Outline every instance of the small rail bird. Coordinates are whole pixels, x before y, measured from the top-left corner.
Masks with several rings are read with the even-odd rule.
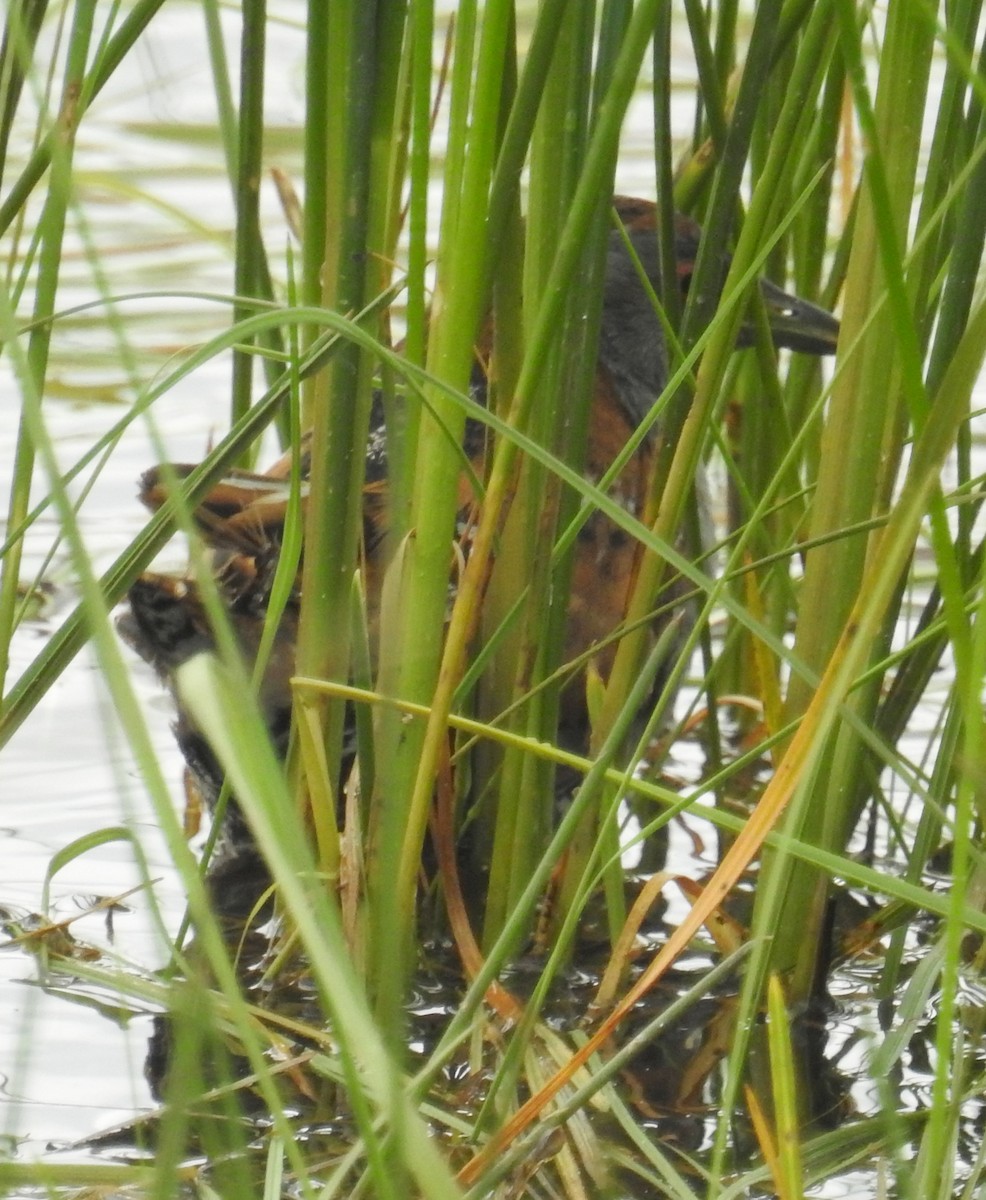
[[[585,474],[593,483],[603,477],[666,385],[668,374],[666,340],[637,266],[619,230],[612,231],[607,244],[602,314],[590,412]],[[247,659],[254,658],[266,609],[267,590],[284,526],[291,461],[287,456],[262,475],[233,470],[207,496],[193,515],[208,542],[220,552],[217,582]],[[565,655],[572,660],[611,638],[623,620],[635,570],[638,543],[598,510],[583,524],[575,550]],[[212,643],[212,633],[194,582],[145,574],[129,590],[130,612],[120,624],[125,637],[165,680],[181,662]],[[385,540],[387,464],[382,402],[375,399],[367,448],[363,543],[365,583],[372,625],[378,604],[382,573],[380,559]],[[776,346],[814,355],[833,354],[840,326],[831,314],[764,281],[759,284]],[[286,745],[290,716],[296,608],[288,605],[261,689],[261,705],[277,743]],[[662,291],[655,205],[648,201],[618,196],[613,202],[641,267],[658,296]],[[612,485],[611,493],[631,514],[642,514],[654,464],[656,436],[647,436]],[[184,713],[176,731],[191,772],[208,801],[218,792],[221,773],[211,751]],[[679,215],[675,220],[677,283],[684,295],[688,290],[702,232],[692,219]],[[140,480],[140,498],[154,510],[168,499],[167,479],[186,476],[193,467],[152,468]],[[477,350],[471,381],[472,397],[485,405],[492,336],[488,321]],[[466,422],[463,448],[475,473],[482,475],[486,427],[474,419]],[[562,720],[585,732],[584,688],[577,677],[570,686]],[[607,671],[615,648],[611,640],[600,656],[600,670]],[[751,330],[743,326],[737,344],[751,344]],[[464,472],[462,494],[464,506],[472,497]],[[302,470],[308,465],[303,447]]]

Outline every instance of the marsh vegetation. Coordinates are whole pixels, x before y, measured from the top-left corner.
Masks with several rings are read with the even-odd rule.
[[[14,977],[35,976],[47,997],[140,1030],[158,1107],[68,1151],[0,1161],[8,1195],[97,1187],[143,1194],[453,1196],[979,1195],[983,1177],[983,559],[976,385],[986,347],[986,314],[978,281],[986,223],[980,7],[761,2],[756,10],[544,1],[540,6],[312,5],[10,2],[0,65],[0,227],[5,267],[0,313],[8,417],[0,443],[9,496],[0,567],[0,769],[22,852],[32,801],[47,823],[3,907]],[[836,357],[776,349],[758,280],[764,276],[841,317]],[[97,137],[161,46],[178,79],[115,144]],[[29,1021],[9,1021],[14,1090],[49,1053]],[[233,512],[210,509],[220,485],[276,487],[277,518],[238,498]],[[658,200],[648,242],[619,193]],[[675,236],[675,210],[702,221],[699,246]],[[118,616],[170,691],[118,639]],[[207,83],[181,79],[185,57],[208,64]],[[177,711],[189,787],[167,729]],[[48,762],[77,765],[42,785]],[[283,454],[277,479],[252,476]]]

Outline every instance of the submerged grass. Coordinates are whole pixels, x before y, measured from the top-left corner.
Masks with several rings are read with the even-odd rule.
[[[133,1005],[160,1005],[169,1061],[150,1135],[154,1159],[122,1181],[163,1197],[192,1182],[223,1194],[400,1195],[794,1195],[852,1168],[893,1174],[898,1196],[974,1195],[983,1182],[962,1113],[982,1110],[982,1027],[963,1000],[982,958],[982,534],[969,420],[986,345],[986,312],[975,284],[986,231],[979,6],[890,5],[883,25],[844,0],[791,7],[762,2],[747,29],[733,6],[685,9],[699,89],[690,142],[671,141],[672,64],[667,6],[543,2],[527,29],[511,3],[460,4],[439,80],[432,59],[441,22],[431,5],[352,3],[310,4],[305,39],[304,205],[299,260],[266,243],[256,196],[264,157],[265,5],[244,5],[238,99],[232,99],[215,4],[202,5],[236,219],[230,328],[136,391],[130,412],[66,474],[50,441],[52,351],[73,315],[58,293],[67,230],[85,227],[75,138],[88,106],[159,7],[77,3],[60,43],[31,3],[9,5],[0,67],[1,227],[9,230],[0,332],[22,402],[0,575],[0,746],[31,714],[88,636],[187,893],[194,941],[175,940],[163,975],[77,959],[71,968]],[[278,920],[261,953],[229,947],[215,909],[222,859],[207,879],[187,847],[107,615],[178,525],[193,543],[189,586],[201,594],[216,655],[195,655],[172,675],[180,701],[221,762],[272,881]],[[667,296],[668,382],[609,477],[585,478],[586,446],[620,136],[650,50],[663,274],[676,279],[669,198],[702,218],[706,231],[686,296]],[[227,355],[233,360],[230,431],[99,580],[71,486],[194,370]],[[214,583],[192,514],[203,497],[274,421],[293,448],[293,518],[255,561],[280,558],[256,661],[243,662],[242,615]],[[818,1002],[830,977],[846,887],[871,904],[849,952],[875,951],[893,1020],[868,1061],[881,1103],[833,1130],[820,1119],[812,1061],[787,1013]],[[610,657],[566,665],[571,591],[592,523],[602,513],[614,545],[636,544],[631,590]],[[80,604],[17,679],[7,680],[25,550],[48,506],[69,548]],[[698,1135],[713,1152],[690,1157],[665,1136],[675,1102],[623,1087],[620,1071],[646,1073],[654,1045],[673,1062],[679,1011],[715,1006],[714,1053],[687,1056],[707,1109]],[[754,280],[787,271],[801,293],[841,299],[842,336],[830,381],[807,356],[777,363]],[[642,758],[657,771],[678,681],[701,659],[703,678],[683,702],[705,759],[697,784],[683,792],[639,778]],[[272,736],[266,657],[297,615],[293,717],[286,765]],[[704,881],[661,873],[667,821],[682,811],[719,852]],[[628,512],[609,487],[652,423],[662,432],[645,504]],[[935,1009],[929,1097],[916,1113],[903,1100],[911,1028]],[[704,540],[694,491],[709,467],[730,492],[717,555],[691,553]],[[955,664],[931,737],[916,755],[907,729],[939,663]],[[382,412],[390,473],[387,505],[365,488],[366,438]],[[739,753],[721,716],[738,691],[761,706]],[[0,1188],[64,1186],[47,1167],[0,1162]],[[93,283],[129,356],[127,308],[93,259]],[[850,118],[866,140],[858,184],[834,170]],[[688,903],[670,931],[643,915],[675,878]],[[577,740],[558,727],[568,687],[583,688],[590,729]],[[456,978],[434,1007],[409,999],[435,961]],[[675,577],[693,596],[682,625],[654,622]],[[607,1006],[582,1033],[559,1006],[586,1007],[595,980]],[[736,918],[735,891],[763,850],[751,916]],[[50,869],[125,833],[113,827],[72,842]],[[396,350],[390,305],[406,289],[406,337]],[[476,425],[488,442],[464,470],[463,433]],[[15,166],[9,146],[26,129],[39,149]],[[51,972],[72,948],[38,935]],[[299,982],[307,1000],[290,1012],[272,1001]],[[933,887],[931,857],[948,858],[948,892]],[[639,876],[624,867],[631,837],[644,847]],[[748,771],[770,753],[770,778],[751,789]],[[482,347],[486,407],[477,406],[476,345]],[[516,973],[526,953],[538,977],[522,988]],[[856,833],[864,816],[877,831],[878,852]],[[924,608],[916,629],[905,622],[913,591]],[[269,386],[253,400],[258,357]],[[755,350],[733,355],[752,327]],[[833,217],[840,185],[850,210]]]

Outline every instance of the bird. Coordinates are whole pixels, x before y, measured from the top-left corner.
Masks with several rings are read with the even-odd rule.
[[[604,476],[665,387],[668,378],[667,341],[634,257],[658,295],[662,293],[656,206],[650,201],[617,195],[613,204],[633,253],[618,228],[607,237],[598,349],[589,412],[585,475],[594,484]],[[255,656],[286,512],[292,458],[287,455],[262,474],[233,470],[210,491],[192,516],[217,555],[217,585],[247,661]],[[565,659],[584,661],[598,645],[597,664],[603,675],[609,670],[635,575],[639,544],[607,515],[596,509],[583,522],[576,542],[564,648]],[[145,573],[129,590],[129,611],[120,624],[124,638],[168,682],[179,663],[215,641],[195,581]],[[367,448],[363,522],[363,567],[371,626],[375,625],[380,593],[387,518],[387,459],[382,398],[374,397]],[[814,355],[834,354],[840,325],[834,315],[763,280],[760,285],[775,345]],[[261,706],[277,745],[284,750],[290,723],[293,650],[297,619],[297,595],[284,613],[261,688]],[[644,513],[658,437],[650,431],[611,485],[610,494],[635,517]],[[180,712],[176,735],[197,787],[211,803],[223,777],[210,748],[185,712]],[[693,218],[674,215],[677,287],[687,295],[702,233]],[[562,695],[562,719],[572,744],[584,740],[587,728],[583,674],[576,674]],[[150,468],[139,481],[140,500],[153,511],[169,499],[169,482],[189,475],[192,465]],[[481,331],[470,378],[471,398],[486,405],[493,325],[487,319]],[[470,417],[464,426],[463,449],[472,471],[482,476],[486,446],[485,425]],[[737,340],[740,346],[752,343],[752,330],[744,325]],[[460,497],[464,505],[472,500],[466,471]],[[308,440],[301,447],[302,476],[308,471]]]
[[[602,477],[667,383],[667,353],[664,335],[649,296],[618,230],[609,235],[604,276],[604,291],[588,441],[586,476],[594,481]],[[262,474],[233,469],[210,492],[192,514],[207,542],[215,547],[254,554],[279,543],[287,508],[288,488],[293,459],[289,451]],[[815,355],[834,354],[839,328],[838,320],[825,310],[784,291],[766,279],[759,280],[775,346]],[[653,201],[618,195],[612,200],[637,259],[658,295],[662,290],[657,238],[657,208]],[[364,494],[365,536],[376,545],[387,506],[380,499],[387,473],[383,402],[378,393],[373,400],[366,457],[366,485]],[[683,297],[687,295],[702,233],[699,224],[685,214],[675,213],[675,249],[678,285]],[[169,481],[189,476],[195,464],[171,464],[146,470],[139,483],[139,498],[153,512],[163,505],[170,495]],[[492,352],[492,322],[486,321],[481,329],[470,380],[470,396],[485,408],[487,396],[487,369]],[[481,475],[485,448],[485,428],[480,420],[468,419],[462,445],[472,471]],[[310,434],[303,437],[299,464],[303,478],[309,472]],[[737,347],[752,345],[753,329],[744,323],[737,338]],[[646,439],[643,455],[653,448],[653,439]],[[635,499],[644,483],[632,486]]]

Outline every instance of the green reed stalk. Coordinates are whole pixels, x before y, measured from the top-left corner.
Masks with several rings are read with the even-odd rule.
[[[332,7],[325,22],[315,11],[309,31],[309,99],[305,194],[314,207],[305,220],[303,292],[315,291],[322,306],[344,314],[363,310],[367,298],[380,292],[380,266],[391,261],[381,237],[388,226],[386,201],[392,190],[386,175],[387,161],[371,154],[376,138],[393,130],[393,103],[385,81],[396,64],[379,58],[386,22],[369,5],[345,4]],[[343,681],[349,679],[352,581],[362,529],[363,470],[372,395],[373,356],[355,342],[344,346],[330,367],[312,380],[306,399],[305,423],[313,430],[297,659],[299,673]],[[299,714],[317,743],[325,742],[324,768],[321,750],[301,764],[306,796],[322,808],[323,825],[336,823],[345,711],[343,704],[316,698],[312,711]]]
[[[921,1140],[913,1187],[914,1196],[944,1197],[953,1194],[961,1125],[959,1101],[970,1081],[975,1055],[981,1047],[984,1031],[981,1018],[965,1013],[963,1001],[967,930],[958,910],[970,900],[982,907],[984,874],[977,837],[983,814],[981,782],[984,767],[982,699],[982,684],[986,674],[986,650],[983,578],[980,574],[977,606],[957,652],[963,655],[953,691],[963,730],[957,748],[958,769],[949,789],[954,804],[954,831],[950,893],[954,907],[940,937],[942,967],[936,1003],[935,1069],[928,1125]]]
[[[462,7],[450,89],[450,123],[436,283],[428,337],[427,365],[429,373],[460,391],[467,391],[476,335],[486,296],[487,249],[485,230],[489,188],[498,140],[498,114],[510,22],[510,5],[493,3],[484,12],[473,76],[470,8]],[[381,642],[380,691],[416,702],[433,702],[448,592],[449,551],[458,499],[463,411],[442,392],[426,388],[427,411],[422,414],[411,508],[413,536],[405,541],[393,563],[386,585],[396,607],[384,610]],[[406,972],[415,919],[417,878],[444,719],[433,718],[433,756],[428,768],[419,762],[424,731],[420,725],[405,725],[392,714],[384,714],[380,729],[379,800],[373,815],[381,819],[371,834],[371,869],[381,890],[371,897],[370,937],[377,978]],[[394,1011],[394,992],[389,988],[380,998],[388,1003],[387,1029],[396,1033],[400,1013]],[[396,882],[389,866],[398,863]]]
[[[218,0],[203,0],[202,9],[212,75],[212,87],[215,99],[219,130],[227,173],[231,181],[237,179],[238,139],[238,120],[219,8]]]
[[[778,387],[775,354],[745,355],[731,397],[727,436],[731,471],[729,524],[734,529],[747,521],[769,488],[777,497],[769,513],[757,519],[749,552],[757,559],[783,554],[785,559],[735,584],[737,602],[746,606],[753,586],[767,622],[781,636],[796,612],[797,596],[789,570],[793,544],[803,536],[808,497],[805,481],[813,479],[817,466],[820,378],[819,360],[807,355],[793,355],[786,376]],[[818,106],[806,103],[800,125],[788,144],[804,148],[794,159],[796,170],[770,180],[778,212],[798,212],[795,220],[771,256],[767,269],[774,282],[785,281],[785,257],[790,258],[791,289],[806,299],[818,299],[827,248],[836,149],[843,93],[841,61],[828,45],[820,62],[822,94]],[[772,684],[763,679],[765,663],[756,648],[756,639],[738,623],[730,633],[715,672],[715,684],[721,691],[760,695],[769,687],[781,688],[776,674]],[[786,91],[812,50],[802,51],[803,31],[796,46],[800,58],[785,77],[780,97],[771,86],[771,103],[763,108],[754,131],[759,154],[753,176],[757,180],[769,161],[769,148],[780,135],[778,123]],[[772,701],[765,716],[771,729],[780,721],[779,701]],[[790,458],[789,449],[808,422],[809,438],[802,438],[800,455]],[[781,486],[774,481],[786,460]]]
[[[432,88],[433,82],[432,59],[435,36],[435,15],[431,3],[416,3],[409,12],[406,56],[402,63],[401,84],[407,100],[398,95],[409,111],[406,149],[408,173],[407,227],[408,247],[407,288],[407,327],[404,352],[409,361],[422,368],[425,362],[427,342],[428,299],[426,293],[426,274],[428,259],[429,186],[431,166]],[[400,411],[395,404],[388,425],[388,442],[390,525],[388,558],[410,531],[411,504],[421,413],[419,405],[408,403]],[[395,169],[390,180],[396,192],[391,203],[395,208],[400,202],[401,173]]]
[[[614,75],[614,80],[601,107],[599,123],[590,145],[585,168],[575,195],[534,332],[528,348],[509,419],[511,424],[525,428],[533,399],[536,365],[540,365],[591,216],[612,171],[612,149],[652,27],[653,11],[649,4],[635,11]],[[403,921],[412,909],[419,840],[444,737],[444,730],[451,699],[463,671],[466,642],[475,620],[475,608],[513,474],[516,450],[509,441],[497,445],[482,514],[453,611],[444,657],[414,788],[412,829],[417,835],[406,843],[398,889]]]
[[[492,634],[513,606],[520,581],[528,582],[524,608],[496,655],[484,701],[489,716],[513,706],[509,727],[541,740],[555,738],[558,718],[558,689],[541,687],[562,661],[571,567],[570,553],[559,560],[543,552],[555,539],[559,526],[574,515],[574,498],[541,465],[524,459],[519,472],[517,491],[501,539],[483,616]],[[507,271],[498,271],[497,375],[515,386],[522,364],[519,344],[513,360],[514,370],[498,368],[510,363],[510,311],[522,294],[527,299],[525,323],[530,334],[549,274],[562,220],[573,195],[588,143],[591,93],[604,86],[601,72],[588,70],[592,51],[591,5],[562,28],[551,70],[544,84],[533,141],[523,277],[515,301],[510,296]],[[545,358],[529,432],[539,442],[577,468],[584,451],[592,357],[586,352],[598,325],[600,256],[605,230],[600,212],[595,218],[578,278],[586,285],[571,288],[553,346]],[[493,841],[489,846],[491,869],[484,923],[484,941],[491,945],[525,888],[550,836],[554,817],[553,771],[527,754],[507,751],[495,793]],[[512,392],[501,388],[501,404],[508,404]]]
[[[0,52],[0,180],[4,177],[10,135],[18,104],[47,6],[47,0],[17,0],[8,6]]]
[[[51,331],[51,320],[55,307],[67,210],[72,190],[72,162],[75,136],[81,114],[78,98],[82,88],[95,14],[95,3],[78,4],[69,39],[53,148],[51,177],[43,213],[38,228],[40,244],[35,289],[34,312],[35,325],[29,339],[27,357],[33,386],[40,395],[46,374]],[[4,693],[9,662],[9,644],[15,626],[22,543],[18,541],[9,548],[0,567],[0,695]],[[14,459],[13,480],[7,518],[8,528],[19,528],[28,511],[35,456],[35,447],[29,430],[23,422],[19,429]]]
[[[586,456],[591,404],[596,401],[594,368],[606,258],[613,231],[613,216],[605,202],[592,218],[555,347],[555,376],[546,375],[545,386],[557,393],[552,427],[546,427],[560,456],[575,470],[583,469]],[[613,871],[607,871],[607,915],[613,940],[626,917],[619,852],[614,790],[607,784],[589,806],[569,845],[550,930],[556,946],[570,947],[564,935],[567,922],[583,908],[578,898],[595,857],[601,853]],[[581,120],[566,114],[566,125],[574,127],[567,152],[572,193],[585,163],[590,139],[597,131],[602,104],[614,80],[618,59],[627,37],[630,11],[617,3],[602,10],[590,96],[582,96],[579,84],[593,51],[592,29],[584,30],[564,66],[564,81]],[[555,559],[541,606],[548,620],[535,625],[535,637],[526,656],[536,663],[538,674],[523,682],[526,686],[541,687],[569,656],[566,634],[572,620],[571,597],[574,543],[556,540]],[[530,876],[530,865],[524,863],[520,846],[530,844],[536,832],[542,845],[556,818],[557,804],[554,776],[542,773],[533,777],[523,801],[525,810],[533,811],[538,796],[542,805],[540,827],[519,827],[513,897],[518,899]],[[556,534],[590,515],[579,511],[582,503],[567,489],[559,493],[555,482]],[[600,682],[594,659],[587,665],[584,679],[581,672],[562,682],[564,691],[583,693],[591,715],[593,695]],[[567,701],[555,695],[532,734],[551,737]],[[553,139],[554,120],[547,112],[541,132]],[[549,176],[554,171],[549,152],[540,160]],[[528,285],[535,297],[540,294],[540,282],[532,276]],[[553,199],[550,186],[541,199],[550,205]],[[532,186],[536,179],[537,157],[532,161]],[[618,147],[612,146],[612,163],[615,171]]]
[[[231,177],[234,187],[236,215],[234,289],[237,296],[271,299],[272,291],[259,216],[260,188],[264,173],[264,136],[265,44],[267,13],[265,0],[248,0],[242,7],[243,19],[240,46],[240,103],[236,127],[237,141]],[[254,368],[253,346],[235,349],[232,364],[231,424],[244,415],[251,405]],[[239,305],[234,311],[234,320],[240,319],[249,310]]]
[[[321,278],[327,232],[327,197],[326,190],[328,146],[326,132],[329,115],[329,9],[327,5],[308,4],[305,69],[306,118],[303,133],[303,144],[306,191],[303,213],[300,292],[303,303],[315,304],[320,301],[322,288]],[[306,334],[306,344],[315,337],[313,330]],[[311,404],[310,394],[306,403]]]
[[[539,242],[535,229],[540,211],[549,207],[533,197],[527,202],[531,234],[525,243],[518,182],[539,113],[553,100],[546,93],[550,65],[581,26],[587,7],[574,14],[565,3],[553,0],[540,6],[516,86],[503,88],[504,131],[491,188],[489,234],[493,272],[492,313],[496,332],[490,403],[502,416],[508,410],[522,366],[523,348],[525,247]],[[485,646],[464,677],[456,698],[456,706],[469,702],[477,672],[484,672],[475,700],[481,713],[491,719],[509,706],[520,666],[520,646],[524,630],[518,618],[518,585],[530,577],[524,555],[528,529],[512,511],[503,530],[483,606],[482,635]],[[507,750],[505,758],[493,746],[479,744],[473,768],[479,802],[479,821],[471,837],[473,861],[478,865],[494,862],[487,903],[503,910],[500,879],[514,871],[505,849],[512,839],[503,832],[510,827],[510,813],[524,812],[531,836],[524,844],[525,855],[544,843],[530,828],[545,809],[549,789],[544,768],[521,801],[521,782],[530,780],[531,758]],[[550,136],[559,148],[558,167],[561,172],[562,148],[570,138],[554,136],[566,124],[558,123]],[[550,411],[552,390],[546,377],[542,391],[545,409]],[[494,822],[498,833],[500,850],[494,849]],[[532,187],[536,192],[539,172],[535,171]],[[498,919],[487,911],[486,925]],[[547,221],[558,218],[557,210],[548,214]],[[533,526],[542,527],[539,511]]]
[[[913,419],[926,407],[913,317],[906,289],[902,253],[913,192],[933,32],[923,16],[896,7],[889,25],[875,109],[871,120],[857,44],[853,56],[848,38],[859,35],[847,9],[839,5],[844,53],[861,115],[871,140],[845,296],[843,343],[848,348],[866,325],[860,344],[839,357],[828,423],[822,437],[818,484],[811,515],[810,535],[839,531],[887,509],[900,460],[907,421],[906,395]],[[812,671],[820,671],[829,658],[858,590],[873,539],[850,535],[814,549],[807,557],[794,652]],[[804,811],[806,836],[831,848],[843,845],[851,818],[845,806],[853,794],[862,748],[848,730],[841,735],[830,782],[818,781],[817,801]],[[818,929],[823,918],[824,885],[807,872],[797,871],[787,910],[802,914],[811,929]],[[803,995],[813,973],[804,930],[790,925],[778,934],[775,963],[786,966],[798,954],[801,968],[794,994]],[[786,702],[789,717],[802,710],[811,691],[802,676],[793,678]],[[865,722],[878,693],[873,684],[854,701]]]
[[[729,528],[746,527],[765,493],[775,494],[769,511],[759,515],[752,527],[751,558],[775,563],[734,582],[734,595],[741,606],[757,605],[766,623],[780,637],[795,617],[798,598],[790,569],[798,540],[803,539],[810,486],[817,471],[817,444],[823,410],[819,403],[820,363],[809,355],[795,354],[779,387],[775,354],[761,347],[756,355],[744,355],[729,400],[725,447],[729,472]],[[832,184],[843,93],[842,61],[832,51],[831,40],[819,50],[818,70],[823,73],[819,103],[805,103],[800,122],[785,144],[803,149],[792,157],[794,172],[773,173],[767,185],[774,194],[776,214],[797,213],[770,259],[769,275],[776,282],[784,282],[784,258],[790,258],[790,287],[805,299],[817,299],[826,255]],[[732,624],[714,671],[714,691],[761,696],[765,702],[764,723],[773,731],[781,722],[780,662],[757,646],[757,637],[739,621]],[[780,112],[771,88],[771,101],[760,113],[754,135],[759,151],[754,180],[769,166],[769,146],[774,145]],[[785,80],[780,101],[810,62],[811,48],[800,52],[809,35],[803,29],[795,46],[799,56]],[[797,438],[802,446],[797,456],[788,453]]]

